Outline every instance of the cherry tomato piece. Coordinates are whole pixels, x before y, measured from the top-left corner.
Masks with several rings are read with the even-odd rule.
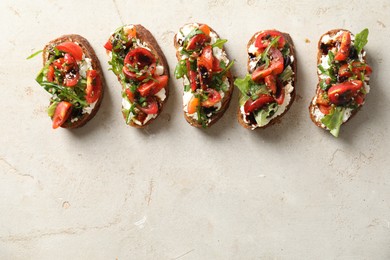
[[[47,75],[47,77],[46,75],[48,81],[51,82],[53,82],[55,77],[54,71],[55,72],[53,64],[52,66],[51,64],[48,68]]]
[[[277,49],[273,47],[272,46],[269,50],[270,59],[270,63],[269,67],[265,69],[265,65],[263,65],[256,69],[252,74],[252,79],[253,81],[257,81],[271,74],[278,75],[283,72],[284,66],[284,61],[282,53]]]
[[[53,129],[55,129],[63,125],[67,120],[71,114],[72,108],[72,104],[66,101],[62,101],[60,102],[59,102],[55,110],[52,120],[52,125]]]
[[[104,44],[104,48],[109,51],[112,51],[113,46],[111,40],[111,36],[108,41]]]
[[[168,76],[166,75],[161,75],[163,76],[158,76],[154,77],[154,79],[148,81],[148,82],[141,84],[138,88],[138,90],[141,96],[144,97],[154,95],[157,93],[168,84]]]
[[[341,61],[346,60],[349,55],[349,51],[351,43],[351,36],[349,32],[344,32],[342,35],[340,47],[334,58],[337,61]]]
[[[134,103],[135,99],[134,97],[134,93],[132,92],[131,91],[128,87],[125,91],[126,95],[128,98],[130,102]]]
[[[333,85],[328,91],[328,96],[331,103],[338,105],[344,104],[350,101],[352,97],[356,95],[363,85],[363,82],[359,80],[351,80],[353,81],[345,82]]]
[[[82,60],[83,52],[81,47],[75,43],[73,42],[64,42],[60,44],[55,47],[60,51],[67,53],[68,53],[71,55],[78,61]]]
[[[197,112],[198,107],[200,106],[200,102],[199,98],[193,97],[192,97],[189,102],[187,108],[188,114],[195,114],[193,113]]]
[[[360,76],[361,71],[362,72],[367,76],[371,75],[372,71],[371,67],[368,65],[364,63],[362,63],[358,61],[355,61],[351,63],[353,64],[345,64],[341,66],[340,67],[338,73],[339,76],[344,77],[350,77],[354,75]]]
[[[187,59],[186,61],[186,65],[189,76],[190,86],[192,91],[195,91],[197,88],[197,81],[196,83],[197,76],[196,72],[192,70],[191,69],[190,61]]]
[[[86,101],[90,104],[96,101],[100,98],[102,89],[100,76],[97,72],[96,70],[88,70],[86,74],[87,79],[86,96]]]
[[[205,35],[209,36],[211,30],[210,29],[208,25],[204,24],[203,24],[198,28],[203,32],[204,32]]]
[[[251,99],[250,99],[245,103],[244,108],[245,113],[250,113],[256,110],[261,108],[265,105],[267,104],[275,101],[273,97],[269,95],[261,95],[254,101]]]
[[[186,49],[189,50],[193,50],[197,49],[203,45],[205,43],[210,40],[208,36],[206,34],[202,33],[200,33],[191,38],[188,43]]]
[[[64,85],[68,87],[72,87],[76,85],[78,85],[77,84],[79,80],[80,76],[78,71],[71,71],[67,73],[66,72],[64,79]]]
[[[273,39],[279,36],[278,44],[277,48],[283,48],[286,42],[283,35],[280,32],[272,30],[268,30],[270,31],[265,31],[260,33],[256,38],[255,45],[260,51],[264,49],[269,45],[272,40]]]
[[[204,107],[211,107],[218,103],[221,99],[221,96],[219,92],[213,89],[209,88],[205,90],[205,93],[207,93],[208,99],[204,101],[201,102],[201,105]]]
[[[156,69],[156,59],[152,53],[148,50],[142,47],[138,47],[130,51],[126,56],[124,60],[124,64],[123,71],[126,77],[133,79],[136,79],[141,81],[147,77],[153,75]],[[131,67],[132,69],[128,68]]]
[[[326,115],[327,115],[329,114],[331,110],[331,106],[329,105],[325,105],[319,104],[318,107],[321,112]]]
[[[276,94],[277,90],[276,78],[275,77],[273,74],[271,74],[269,75],[264,78],[265,82],[265,83],[267,87],[271,92],[272,94]]]
[[[141,106],[139,106],[139,109],[143,112],[147,114],[157,114],[158,112],[158,105],[156,99],[153,97],[149,96],[144,103],[146,104],[144,107],[142,103]]]

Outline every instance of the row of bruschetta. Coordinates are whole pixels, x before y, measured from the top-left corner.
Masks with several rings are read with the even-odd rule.
[[[228,108],[235,84],[240,92],[238,114],[238,120],[241,125],[250,129],[263,128],[273,124],[288,111],[294,101],[296,90],[297,60],[292,39],[289,34],[273,30],[258,31],[249,41],[247,47],[247,76],[234,79],[230,70],[234,62],[228,56],[224,48],[227,40],[220,38],[216,32],[206,24],[191,23],[183,26],[175,36],[174,41],[178,62],[174,72],[175,78],[183,80],[183,107],[185,119],[193,126],[206,128],[217,122]],[[48,113],[53,122],[53,127],[76,128],[82,126],[94,116],[99,108],[105,89],[105,81],[99,61],[93,49],[86,39],[78,35],[65,35],[48,43],[43,50],[43,67],[35,80],[51,95]],[[318,46],[318,83],[316,93],[309,107],[311,120],[318,126],[331,132],[334,136],[338,136],[340,126],[351,118],[364,103],[366,95],[369,91],[369,77],[372,71],[366,62],[366,53],[363,48],[367,42],[368,30],[364,30],[355,36],[347,30],[340,29],[330,31],[321,36]],[[151,123],[161,112],[169,94],[169,67],[165,57],[157,42],[150,32],[141,25],[124,25],[113,32],[104,46],[109,57],[110,70],[116,75],[121,85],[122,111],[126,124],[134,127],[141,128]]]

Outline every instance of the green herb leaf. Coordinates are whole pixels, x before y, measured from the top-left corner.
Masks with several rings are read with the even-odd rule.
[[[265,106],[262,108],[256,113],[254,115],[256,121],[259,126],[263,126],[267,124],[268,122],[267,118],[268,118],[275,114],[279,107],[277,103],[272,103]]]
[[[326,90],[331,86],[326,83],[326,80],[323,79],[323,80],[320,81],[320,85],[319,83],[321,89],[324,90]]]
[[[223,45],[228,41],[225,39],[219,39],[213,44],[212,45],[213,49],[215,47],[217,47],[221,49],[223,48]]]
[[[328,54],[328,64],[331,66],[334,61],[334,57],[335,57],[334,53],[331,51],[329,51]]]
[[[288,68],[287,66],[279,76],[279,78],[282,82],[286,82],[292,77],[294,73],[291,67],[292,66],[288,66]]]
[[[251,76],[252,75],[248,74],[244,77],[246,78],[238,78],[234,81],[234,85],[239,89],[242,94],[249,97],[248,95],[250,86]]]
[[[174,74],[176,78],[177,79],[181,78],[187,73],[186,60],[180,60],[176,66],[174,73]]]
[[[49,117],[53,117],[57,106],[59,102],[54,102],[47,108],[47,112]]]
[[[26,58],[27,60],[30,59],[34,58],[34,57],[43,52],[43,50],[40,50],[32,54]]]
[[[368,38],[369,30],[366,28],[363,30],[355,36],[354,46],[356,49],[358,54],[361,53],[361,52],[364,47],[368,42]]]
[[[330,131],[330,132],[333,136],[338,137],[341,124],[343,123],[343,117],[345,110],[345,108],[341,107],[337,107],[333,109],[332,109],[330,113],[324,117],[321,121]]]

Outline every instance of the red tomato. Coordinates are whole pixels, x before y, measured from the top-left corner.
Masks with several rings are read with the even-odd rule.
[[[210,40],[210,38],[205,34],[201,33],[192,37],[189,41],[186,48],[188,50],[194,50],[200,47],[206,42]]]
[[[132,92],[131,91],[128,87],[125,91],[126,94],[130,102],[134,103],[135,98],[134,97],[134,93]]]
[[[321,112],[326,115],[327,115],[329,114],[331,110],[331,106],[330,105],[326,105],[318,104],[318,107]]]
[[[71,54],[76,60],[77,61],[78,61],[82,60],[83,52],[81,47],[75,43],[73,42],[64,42],[60,44],[55,47],[60,51]]]
[[[214,61],[213,51],[211,45],[210,45],[203,48],[202,53],[198,58],[198,59],[197,63],[198,67],[204,66],[207,70],[207,71],[212,72],[213,68],[213,59]]]
[[[284,61],[282,53],[277,49],[273,47],[272,46],[269,50],[270,60],[270,64],[268,68],[264,69],[265,65],[263,65],[256,69],[252,74],[252,79],[253,81],[257,81],[271,74],[278,75],[283,72],[284,66]]]
[[[277,48],[283,48],[285,44],[285,40],[283,35],[280,32],[272,30],[268,30],[270,31],[265,31],[260,33],[256,38],[255,45],[260,51],[264,49],[269,45],[272,40],[273,39],[279,36],[278,44]]]
[[[357,94],[354,98],[356,102],[358,105],[362,105],[364,103],[365,99],[365,94],[364,94],[361,92]]]
[[[59,70],[61,70],[64,68],[62,67],[64,63],[64,58],[60,58],[56,60],[53,62],[54,67]]]
[[[351,43],[351,37],[349,32],[344,32],[342,35],[342,37],[340,47],[334,58],[337,61],[341,61],[346,60],[349,54],[349,51]]]
[[[126,28],[126,30],[124,31],[127,35],[129,41],[130,40],[135,37],[136,37],[136,27],[133,26],[132,28]]]
[[[112,51],[113,45],[112,47],[111,36],[108,41],[105,43],[104,48],[109,51]]]
[[[195,91],[197,89],[197,85],[196,81],[197,79],[197,75],[195,71],[191,70],[191,67],[190,62],[187,58],[186,63],[186,65],[189,76],[190,86],[192,91]]]
[[[52,125],[53,129],[55,129],[62,125],[66,122],[70,115],[72,110],[72,104],[66,101],[63,101],[59,102],[55,110],[54,115],[52,119]]]
[[[251,99],[250,99],[245,103],[244,108],[245,113],[250,113],[256,110],[261,108],[265,105],[267,104],[275,101],[273,97],[269,95],[260,95],[259,98],[254,101]]]
[[[99,99],[101,92],[102,89],[100,76],[98,74],[96,70],[88,70],[86,74],[87,78],[86,95],[86,100],[88,103],[92,103]]]
[[[206,92],[208,95],[208,99],[204,101],[201,102],[201,105],[204,107],[211,107],[218,103],[221,99],[221,96],[219,92],[213,89],[209,88],[205,90],[205,94]]]
[[[138,87],[138,91],[142,97],[144,97],[154,95],[157,93],[168,84],[168,77],[167,75],[164,75],[160,76],[156,76],[155,75],[154,80],[150,80],[147,82],[142,84]]]
[[[53,82],[55,77],[54,71],[54,67],[55,66],[51,65],[48,67],[47,76],[46,75],[47,79],[49,82]]]
[[[280,88],[280,93],[275,97],[275,101],[280,105],[282,105],[284,101],[285,96],[285,92],[284,89]]]
[[[271,74],[269,75],[264,78],[265,82],[266,85],[271,92],[272,94],[276,94],[277,90],[276,78],[275,77],[273,74]]]
[[[317,95],[316,104],[321,105],[328,106],[330,105],[329,100],[324,98],[321,92]]]
[[[372,71],[371,67],[368,65],[364,63],[362,63],[358,61],[355,61],[351,63],[353,64],[345,64],[341,66],[338,72],[338,75],[342,77],[350,77],[353,75],[361,76],[360,75],[360,73],[363,72],[367,76],[371,75]],[[352,71],[351,69],[352,66]]]
[[[138,47],[130,51],[126,56],[124,60],[124,64],[123,71],[126,77],[133,79],[137,79],[137,80],[141,81],[147,77],[153,75],[155,71],[156,67],[156,59],[152,53],[148,50],[142,47]],[[141,73],[137,73],[130,70],[127,65],[132,67],[132,68],[136,69]]]
[[[350,101],[352,97],[356,95],[360,90],[363,85],[363,82],[359,80],[351,80],[353,81],[345,82],[333,85],[328,91],[328,96],[331,103],[338,105],[344,104]]]
[[[211,69],[215,72],[221,72],[222,70],[222,68],[220,66],[220,62],[219,60],[215,58],[214,60],[213,58],[213,69]]]
[[[153,97],[149,96],[146,100],[146,105],[145,107],[139,106],[140,110],[147,114],[157,114],[158,112],[158,105],[156,99]]]
[[[76,72],[71,71],[71,72],[65,74],[64,81],[64,85],[68,87],[72,87],[76,85],[78,83],[80,76],[78,71]]]
[[[200,30],[204,32],[205,35],[209,36],[211,30],[210,29],[208,25],[204,24],[202,24],[199,28]]]
[[[187,110],[189,115],[190,114],[195,114],[193,113],[197,112],[197,110],[200,104],[200,102],[199,98],[193,97],[192,97],[189,102],[188,105]]]

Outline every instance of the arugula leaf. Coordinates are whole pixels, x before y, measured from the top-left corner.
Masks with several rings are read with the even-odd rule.
[[[277,103],[271,103],[261,109],[256,113],[254,115],[256,121],[259,126],[262,126],[268,123],[268,120],[266,119],[275,114],[279,107]]]
[[[343,123],[343,118],[345,110],[345,108],[341,107],[337,107],[334,109],[332,109],[330,113],[324,117],[321,121],[329,130],[330,128],[330,132],[333,136],[338,137],[341,124]]]
[[[368,43],[368,38],[369,30],[366,28],[363,30],[355,36],[354,46],[358,54],[362,51],[363,47]]]
[[[223,48],[223,45],[228,41],[225,39],[218,39],[213,45],[212,43],[212,48],[217,47],[221,49]]]
[[[292,66],[287,66],[279,76],[279,78],[282,82],[286,82],[287,81],[291,78],[294,73],[291,67]]]
[[[334,61],[334,57],[335,57],[334,53],[331,51],[329,51],[328,54],[328,64],[331,66]]]
[[[243,95],[248,96],[250,86],[251,76],[252,75],[248,74],[244,77],[246,78],[239,78],[235,79],[234,84],[241,92]]]
[[[51,94],[57,94],[57,96],[70,102],[77,107],[81,106],[84,107],[88,106],[88,104],[85,99],[86,98],[80,98],[74,89],[55,84],[55,83],[44,81],[43,81],[39,84],[44,87],[45,90]]]
[[[115,52],[111,52],[112,56],[111,61],[109,61],[109,65],[111,65],[110,71],[111,70],[113,71],[115,75],[119,76],[123,73],[122,70],[122,69],[124,65],[124,59],[121,57]]]
[[[40,50],[32,54],[26,58],[28,60],[34,57],[43,52],[43,50]]]
[[[246,101],[250,98],[254,100],[258,98],[258,95],[263,94],[268,94],[268,91],[265,85],[259,85],[252,81],[250,74],[246,74],[245,78],[239,79],[241,78],[237,78],[234,82],[235,86],[239,89],[242,95],[240,96],[240,100],[239,102],[240,106],[244,105]]]
[[[269,64],[270,60],[268,56],[269,49],[278,43],[280,36],[276,37],[270,42],[270,43],[265,50],[261,55],[261,60],[266,64],[265,69],[269,67]]]
[[[185,47],[184,46],[186,47],[189,40],[195,36],[196,35],[200,34],[204,34],[204,32],[198,28],[194,28],[184,39],[183,41],[183,45],[181,46]]]
[[[176,66],[174,73],[174,74],[176,78],[177,79],[181,78],[187,73],[186,60],[180,60]]]
[[[322,79],[319,84],[321,89],[324,90],[326,90],[331,86],[327,84],[325,79]]]

